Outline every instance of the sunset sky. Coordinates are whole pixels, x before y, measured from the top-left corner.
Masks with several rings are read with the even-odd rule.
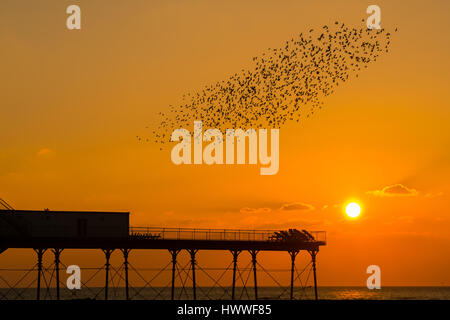
[[[175,166],[170,159],[170,147],[160,151],[159,145],[137,141],[136,135],[148,135],[158,113],[177,103],[182,95],[223,79],[251,65],[251,58],[307,30],[340,21],[358,28],[365,27],[366,7],[374,1],[203,1],[98,1],[43,1],[1,0],[0,5],[0,92],[1,120],[0,151],[0,196],[17,209],[131,211],[131,226],[150,226],[263,229],[295,229],[326,230],[328,243],[318,255],[319,286],[346,285],[365,286],[367,265],[380,265],[383,286],[450,285],[450,90],[450,30],[448,1],[380,1],[382,27],[399,30],[393,35],[389,53],[383,55],[356,78],[352,77],[325,100],[324,109],[302,123],[291,123],[280,129],[280,167],[277,175],[260,176],[259,165]],[[67,30],[65,8],[71,4],[81,5],[82,30]],[[10,250],[0,255],[0,266],[27,262],[24,252]],[[265,264],[272,267],[288,267],[288,254],[270,253]],[[343,208],[351,200],[362,206],[362,214],[356,219],[347,218]],[[283,263],[272,258],[283,254]],[[212,258],[204,263],[219,264]],[[73,261],[86,257],[73,255]]]

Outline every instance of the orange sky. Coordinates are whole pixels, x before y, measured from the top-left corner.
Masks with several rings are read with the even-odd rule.
[[[380,1],[383,27],[400,29],[392,38],[391,50],[356,78],[352,78],[326,99],[324,109],[302,124],[290,124],[280,129],[280,169],[276,176],[260,176],[258,166],[174,166],[170,159],[170,148],[159,152],[159,146],[137,141],[136,136],[144,134],[158,112],[177,102],[184,93],[199,89],[251,65],[251,58],[268,48],[278,46],[295,34],[339,20],[356,27],[364,26],[368,1],[324,1],[307,4],[303,1],[111,1],[79,2],[82,10],[82,31],[68,31],[65,27],[65,9],[72,1],[44,1],[2,0],[0,6],[1,75],[0,196],[19,209],[98,210],[131,211],[131,225],[236,228],[304,228],[327,231],[328,244],[319,255],[319,285],[365,285],[367,265],[375,264],[382,268],[382,285],[450,285],[450,198],[449,141],[450,27],[447,15],[450,5],[447,1]],[[361,203],[363,211],[359,219],[349,221],[341,207],[352,198]],[[16,261],[25,262],[24,253],[9,251],[0,255],[0,264],[15,265]],[[409,194],[382,193],[383,188],[398,184]],[[268,266],[281,266],[281,262],[267,258]]]

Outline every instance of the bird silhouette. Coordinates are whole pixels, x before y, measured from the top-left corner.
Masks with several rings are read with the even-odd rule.
[[[227,129],[245,128],[280,128],[288,121],[298,122],[315,114],[317,110],[323,107],[325,98],[335,92],[336,87],[345,82],[352,76],[358,77],[359,71],[377,60],[380,55],[389,51],[391,34],[383,29],[351,28],[337,21],[331,26],[325,25],[317,31],[310,29],[306,36],[302,33],[286,42],[278,48],[270,48],[259,56],[252,58],[253,68],[244,69],[223,80],[206,86],[201,90],[184,94],[182,102],[176,106],[170,106],[168,112],[158,112],[160,119],[153,128],[151,142],[162,144],[169,142],[172,131],[178,128],[191,128],[194,120],[201,120],[204,128],[217,128],[223,132]],[[139,141],[145,140],[138,136]]]

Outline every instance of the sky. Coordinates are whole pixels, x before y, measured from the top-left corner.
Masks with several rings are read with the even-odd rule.
[[[327,231],[327,242],[318,255],[319,285],[365,285],[367,265],[381,266],[382,285],[450,285],[450,161],[449,142],[450,27],[447,16],[450,6],[449,1],[378,1],[383,28],[399,30],[393,35],[389,53],[383,55],[356,78],[352,77],[324,101],[324,109],[302,122],[289,124],[280,129],[280,170],[275,176],[261,176],[255,165],[215,166],[175,166],[170,159],[170,148],[160,151],[158,144],[138,142],[136,135],[145,135],[159,112],[164,112],[185,93],[201,89],[251,65],[251,58],[269,48],[279,46],[294,35],[338,20],[355,27],[364,27],[369,1],[210,1],[102,1],[45,1],[3,0],[0,4],[0,99],[1,120],[0,151],[0,196],[17,209],[130,211],[133,226],[281,229],[292,228]],[[67,30],[65,8],[71,4],[79,4],[82,14],[82,30]],[[9,250],[0,256],[0,265],[30,264],[31,253]],[[269,267],[288,267],[288,255],[283,253],[264,253]],[[360,202],[362,213],[358,219],[347,218],[342,207],[350,201]],[[67,257],[82,264],[101,263],[101,254],[92,255],[92,261],[78,253],[67,253]],[[202,263],[217,263],[231,259],[206,252]],[[161,252],[156,259],[162,263],[169,255]],[[135,260],[144,265],[149,259],[142,255]]]

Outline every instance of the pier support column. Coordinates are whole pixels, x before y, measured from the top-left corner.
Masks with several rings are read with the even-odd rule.
[[[240,250],[232,250],[231,252],[233,256],[233,269],[232,288],[232,300],[236,299],[235,298],[235,289],[236,279],[237,263],[238,257],[241,252]]]
[[[291,259],[291,271],[290,290],[290,300],[293,300],[294,290],[294,279],[295,263],[295,259],[297,255],[300,252],[297,250],[291,250],[293,251],[288,251],[290,255]]]
[[[248,251],[250,252],[252,258],[252,262],[254,278],[254,288],[255,300],[259,299],[258,298],[258,294],[257,277],[257,272],[256,267],[257,261],[256,257],[258,252],[260,252],[257,250],[252,250]]]
[[[37,254],[38,261],[37,264],[38,271],[37,278],[37,293],[36,300],[40,300],[40,291],[41,283],[42,265],[42,259],[46,249],[42,249],[40,248],[38,249],[34,249],[34,250]]]
[[[313,274],[314,282],[315,300],[318,300],[317,284],[316,269],[316,256],[318,252],[318,249],[314,250],[309,251],[310,254],[312,259]]]
[[[63,250],[61,249],[55,248],[51,251],[53,251],[55,259],[54,261],[55,267],[56,290],[56,294],[57,300],[60,300],[60,279],[59,275],[60,271],[60,255]]]
[[[129,300],[129,287],[128,268],[128,257],[131,250],[132,249],[121,249],[122,252],[124,257],[124,261],[125,279],[125,288],[126,300]]]
[[[105,255],[106,260],[105,267],[105,300],[108,300],[108,296],[109,278],[109,269],[110,265],[109,260],[110,262],[110,257],[114,249],[103,249],[103,251]]]
[[[196,254],[198,250],[191,249],[187,251],[190,253],[191,259],[192,278],[193,290],[193,300],[196,300],[197,298],[196,291],[196,287],[195,268],[196,262],[195,258],[195,254]]]
[[[170,253],[172,257],[172,276],[171,295],[171,300],[174,300],[175,294],[175,276],[177,260],[177,256],[180,251],[181,250],[169,250]]]

